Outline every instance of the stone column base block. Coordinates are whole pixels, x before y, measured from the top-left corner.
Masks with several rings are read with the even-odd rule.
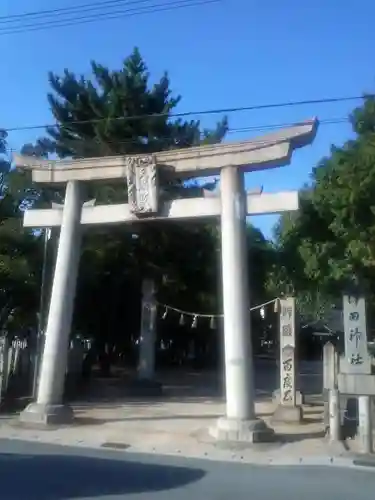
[[[297,405],[295,406],[291,406],[283,405],[279,404],[276,409],[274,413],[272,418],[272,422],[279,423],[301,423],[303,416],[302,407]]]
[[[209,429],[209,434],[217,440],[220,441],[254,443],[261,443],[273,441],[275,436],[273,429],[269,428],[265,422],[260,419],[248,420],[230,419],[232,418],[220,417],[216,424]]]
[[[20,422],[26,425],[42,427],[53,426],[68,425],[74,422],[74,414],[72,409],[68,405],[56,404],[57,405],[49,404],[30,403],[20,414]]]
[[[298,406],[302,406],[304,403],[305,405],[305,397],[300,391],[296,391],[296,405]],[[280,389],[275,389],[277,390],[273,391],[272,397],[273,403],[278,404],[280,404]]]

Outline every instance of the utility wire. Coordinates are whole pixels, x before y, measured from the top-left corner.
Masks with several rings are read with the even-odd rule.
[[[184,0],[183,0],[164,3],[158,3],[142,7],[138,7],[119,11],[114,11],[101,14],[96,13],[96,14],[81,16],[70,19],[55,20],[38,23],[27,24],[8,28],[7,26],[0,30],[0,35],[8,35],[19,34],[62,27],[74,26],[88,23],[116,19],[132,17],[138,15],[145,14],[149,14],[166,11],[175,10],[188,7],[192,7],[216,3],[223,0],[200,0],[198,1]]]
[[[154,119],[162,117],[169,118],[179,118],[197,116],[220,114],[224,115],[237,112],[271,109],[294,107],[306,105],[328,104],[332,103],[347,102],[356,100],[375,99],[375,94],[367,94],[360,96],[354,96],[327,98],[297,101],[290,101],[275,103],[271,103],[228,108],[220,108],[207,110],[193,111],[178,113],[161,113],[127,116],[102,118],[86,120],[73,120],[69,122],[63,123],[10,127],[0,127],[0,129],[9,132],[34,130],[57,127],[68,127],[72,125],[77,125],[90,124],[113,121],[129,121],[146,119]]]
[[[35,11],[18,14],[0,16],[0,24],[12,23],[30,19],[48,17],[59,14],[65,15],[78,12],[78,13],[100,9],[115,7],[118,5],[123,4],[127,5],[144,3],[151,0],[105,0],[107,1],[93,2],[66,7]]]

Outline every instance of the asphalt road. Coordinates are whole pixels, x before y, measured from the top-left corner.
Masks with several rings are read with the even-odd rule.
[[[108,500],[113,499],[164,500],[167,496],[172,500],[188,500],[192,498],[208,500],[227,500],[232,497],[238,500],[282,500],[299,499],[308,500],[324,498],[343,500],[354,498],[358,500],[369,500],[374,498],[375,484],[375,470],[338,469],[333,467],[259,467],[240,464],[139,455],[105,450],[87,450],[6,440],[0,440],[0,499],[13,500],[48,500],[91,499]]]

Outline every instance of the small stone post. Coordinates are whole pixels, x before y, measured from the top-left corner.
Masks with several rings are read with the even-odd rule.
[[[295,317],[296,311],[295,299],[291,297],[280,300],[280,396],[279,403],[273,415],[273,421],[278,422],[291,423],[300,422],[302,418],[302,407],[297,402],[296,397],[297,393],[296,388],[296,332]]]
[[[371,400],[370,396],[358,396],[358,408],[359,430],[359,436],[361,447],[362,453],[368,454],[373,453],[372,423],[371,412]]]
[[[324,416],[325,426],[329,428],[329,437],[332,442],[338,442],[341,438],[340,398],[337,385],[338,363],[338,354],[334,345],[330,341],[324,345],[323,352],[323,380],[324,390],[327,394],[327,401],[324,405]]]

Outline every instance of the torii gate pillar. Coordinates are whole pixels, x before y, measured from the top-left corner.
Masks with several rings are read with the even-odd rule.
[[[255,437],[255,433],[264,432],[268,434],[272,433],[261,420],[255,418],[251,333],[249,307],[250,302],[248,281],[246,231],[246,193],[244,187],[244,174],[235,167],[230,166],[222,168],[220,176],[221,202],[221,237],[224,325],[226,408],[226,416],[219,419],[216,426],[210,429],[210,433],[219,440],[264,440],[265,435]]]
[[[21,420],[32,423],[52,425],[69,422],[73,419],[73,413],[70,407],[62,404],[65,381],[70,334],[81,248],[81,226],[80,221],[82,205],[82,187],[80,181],[69,181],[66,188],[65,201],[62,213],[62,220],[52,288],[43,355],[39,378],[39,382],[36,402],[29,405],[22,415]]]
[[[62,396],[79,253],[79,224],[99,224],[148,221],[159,219],[186,219],[221,215],[222,229],[222,257],[226,390],[227,406],[225,415],[210,432],[218,439],[254,442],[269,440],[274,432],[261,420],[256,418],[254,408],[253,365],[252,360],[246,244],[246,214],[251,213],[274,213],[298,208],[298,198],[295,193],[278,193],[247,198],[244,188],[244,173],[289,164],[294,149],[312,143],[317,129],[317,120],[311,120],[262,137],[238,143],[203,146],[154,154],[123,157],[91,158],[83,160],[46,161],[25,157],[16,157],[18,168],[33,168],[33,182],[49,184],[67,184],[65,207],[46,210],[27,210],[24,217],[24,225],[35,227],[61,226],[60,239],[48,320],[37,401],[28,406],[21,415],[21,421],[36,423],[66,423],[74,415],[62,402]],[[187,178],[221,174],[221,197],[181,199],[161,204],[158,198],[157,167],[166,168],[172,174]],[[79,192],[79,182],[122,181],[127,178],[129,204],[83,207]]]

